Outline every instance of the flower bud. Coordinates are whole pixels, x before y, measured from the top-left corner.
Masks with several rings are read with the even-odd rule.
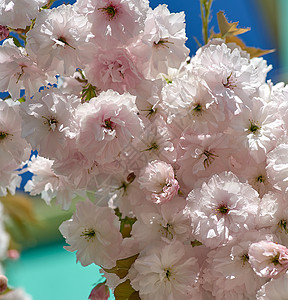
[[[0,293],[4,292],[7,288],[8,280],[6,276],[4,275],[0,275]]]
[[[1,41],[5,39],[9,36],[9,28],[8,30],[7,26],[4,26],[0,25],[0,41]]]

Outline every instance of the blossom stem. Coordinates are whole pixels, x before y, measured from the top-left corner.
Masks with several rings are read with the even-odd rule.
[[[56,0],[49,0],[46,5],[43,6],[42,9],[49,9],[53,4]]]
[[[208,40],[208,25],[210,20],[209,19],[210,15],[210,11],[212,3],[213,0],[200,0],[201,17],[202,21],[202,31],[204,43],[207,44]]]

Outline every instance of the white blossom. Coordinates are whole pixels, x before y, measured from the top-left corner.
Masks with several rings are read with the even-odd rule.
[[[31,19],[33,19],[37,16],[39,8],[48,2],[45,0],[0,0],[0,25],[5,25],[14,28],[14,29],[21,28],[25,29],[27,26],[31,25]]]
[[[102,266],[106,268],[111,268],[115,265],[119,255],[120,255],[122,238],[119,228],[120,224],[114,213],[110,208],[97,206],[88,200],[77,203],[76,210],[71,219],[62,223],[59,229],[63,236],[65,237],[66,242],[71,245],[65,247],[67,250],[72,252],[76,251],[77,260],[84,266],[94,263]]]
[[[162,300],[171,299],[181,299],[186,300],[190,299],[196,291],[196,283],[198,272],[198,268],[197,259],[191,255],[191,249],[184,245],[178,241],[174,241],[170,243],[160,242],[150,246],[145,249],[136,260],[128,275],[130,278],[132,287],[138,291],[142,300],[150,300],[157,299]]]

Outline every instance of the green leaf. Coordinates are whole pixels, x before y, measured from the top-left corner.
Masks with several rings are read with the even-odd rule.
[[[116,266],[110,269],[106,269],[104,268],[102,269],[108,273],[113,273],[115,274],[121,279],[127,276],[129,270],[131,266],[137,258],[140,255],[138,254],[135,255],[124,259],[117,260],[116,262]]]
[[[26,97],[22,97],[17,100],[21,103],[26,101],[25,98]]]
[[[140,295],[139,297],[139,293],[140,292],[136,291],[134,292],[130,295],[129,300],[141,300]]]
[[[83,89],[81,94],[81,98],[84,102],[88,102],[91,99],[98,96],[100,92],[100,90],[96,88],[96,87],[91,84],[88,83]]]
[[[223,11],[221,11],[217,13],[217,18],[219,29],[220,29],[221,37],[224,38],[237,35],[242,34],[250,30],[250,28],[237,28],[239,22],[229,23],[226,18]]]
[[[117,208],[113,211],[115,211],[115,215],[118,216],[120,223],[120,231],[122,235],[123,238],[131,237],[131,232],[133,224],[135,223],[137,219],[135,217],[133,218],[128,217],[122,218],[122,214],[119,209],[120,208]],[[126,189],[127,187],[131,182],[129,183],[123,183],[123,188]]]
[[[135,299],[135,300],[138,298],[130,298],[135,292],[135,291],[132,287],[130,283],[130,280],[126,280],[126,281],[120,284],[116,287],[114,291],[114,295],[116,300],[128,300]]]
[[[203,245],[201,242],[195,239],[196,240],[191,241],[192,248],[193,247],[194,247]]]
[[[8,36],[11,37],[13,40],[14,44],[18,47],[22,47],[21,43],[20,42],[17,38],[13,36]]]

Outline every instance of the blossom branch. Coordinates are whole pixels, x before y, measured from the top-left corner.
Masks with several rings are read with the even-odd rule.
[[[212,0],[200,0],[201,17],[202,21],[202,30],[203,38],[205,45],[208,41],[208,28],[211,5],[212,5]]]

